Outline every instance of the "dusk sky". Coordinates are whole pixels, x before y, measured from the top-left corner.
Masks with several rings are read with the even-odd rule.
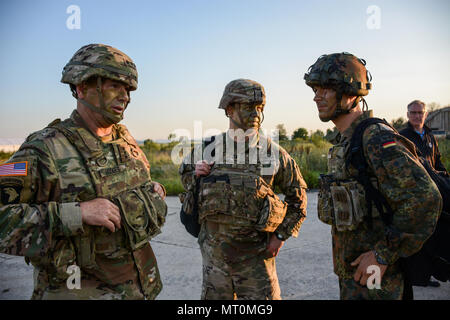
[[[137,66],[139,75],[138,91],[134,91],[123,122],[137,139],[165,139],[175,128],[193,131],[194,121],[202,121],[203,130],[214,128],[225,131],[229,121],[218,107],[225,85],[236,78],[246,78],[258,81],[265,87],[267,100],[263,127],[271,129],[283,122],[289,134],[300,127],[325,130],[334,126],[331,122],[323,123],[318,119],[312,90],[304,84],[303,75],[321,54],[346,51],[366,60],[368,69],[372,75],[373,88],[366,100],[376,116],[390,120],[406,115],[406,105],[414,99],[450,105],[450,1],[349,1],[220,0],[118,1],[109,0],[83,1],[19,1],[0,2],[0,37],[1,41],[0,68],[3,73],[0,89],[1,98],[0,138],[25,138],[29,133],[41,129],[56,118],[67,118],[77,105],[67,85],[60,83],[62,69],[79,48],[90,43],[104,43],[117,48],[132,58]],[[69,29],[67,24],[77,27],[72,13],[66,13],[71,4],[80,8],[79,29]]]

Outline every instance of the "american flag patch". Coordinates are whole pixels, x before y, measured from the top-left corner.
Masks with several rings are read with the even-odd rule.
[[[386,148],[391,147],[396,145],[398,144],[394,141],[388,141],[390,142],[386,142],[382,144],[383,148]]]
[[[26,176],[27,174],[27,169],[28,163],[29,162],[25,161],[24,162],[10,163],[8,163],[0,165],[0,177],[3,176]]]

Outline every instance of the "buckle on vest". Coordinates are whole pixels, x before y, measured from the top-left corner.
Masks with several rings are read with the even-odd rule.
[[[96,164],[100,167],[102,167],[106,166],[106,165],[108,161],[106,157],[106,155],[105,157],[104,155],[100,157],[95,160]]]

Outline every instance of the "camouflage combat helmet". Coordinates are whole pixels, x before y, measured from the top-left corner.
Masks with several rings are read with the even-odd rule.
[[[265,94],[264,87],[256,81],[245,79],[238,79],[232,81],[225,86],[224,92],[219,104],[219,109],[226,109],[227,106],[233,103],[261,104],[265,105]]]
[[[122,82],[129,86],[129,90],[136,90],[138,78],[136,67],[131,58],[119,50],[107,45],[101,44],[89,44],[79,49],[63,69],[61,82],[70,84],[71,90],[74,97],[83,104],[95,112],[102,114],[106,120],[111,124],[119,123],[123,118],[123,114],[117,114],[109,112],[105,105],[102,92],[102,78],[105,78]],[[76,92],[75,86],[93,77],[97,77],[97,90],[100,107],[94,105],[83,99],[79,98]],[[129,93],[128,96],[128,104],[130,100]]]
[[[123,82],[129,85],[131,90],[137,90],[137,80],[138,76],[135,64],[126,54],[110,46],[102,44],[89,44],[79,49],[63,69],[61,82],[69,84],[77,85],[93,76],[98,76]]]
[[[360,97],[368,95],[369,91],[372,87],[371,80],[371,75],[365,67],[366,63],[364,59],[360,59],[350,53],[344,52],[342,53],[335,53],[321,56],[308,70],[304,77],[306,84],[311,87],[318,86],[326,88],[331,88],[335,90],[338,103],[335,114],[335,118],[336,116],[350,112],[346,110],[341,109],[340,102],[343,94],[358,97],[353,105],[350,109],[355,107],[361,99],[365,100]]]

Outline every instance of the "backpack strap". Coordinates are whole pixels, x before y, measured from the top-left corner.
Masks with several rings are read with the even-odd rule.
[[[193,208],[191,214],[186,214],[182,207],[180,211],[180,219],[181,223],[185,226],[185,228],[188,232],[188,233],[197,238],[199,234],[201,226],[198,221],[199,218],[198,205],[200,178],[194,177],[195,181],[193,193]],[[202,149],[206,148],[207,146],[215,141],[215,136],[207,138],[202,141],[203,147]],[[215,153],[214,149],[212,152]]]
[[[393,215],[393,211],[388,202],[378,189],[373,186],[370,180],[370,177],[368,173],[368,164],[364,154],[363,143],[363,135],[365,131],[369,126],[380,123],[384,124],[392,128],[396,133],[396,131],[386,120],[377,118],[369,118],[360,122],[355,129],[350,142],[350,151],[346,161],[347,166],[350,164],[357,169],[358,175],[355,177],[358,182],[363,185],[365,192],[365,196],[368,213],[367,218],[367,222],[370,229],[372,229],[372,204],[375,205],[382,219],[386,226],[390,226],[392,223]]]

